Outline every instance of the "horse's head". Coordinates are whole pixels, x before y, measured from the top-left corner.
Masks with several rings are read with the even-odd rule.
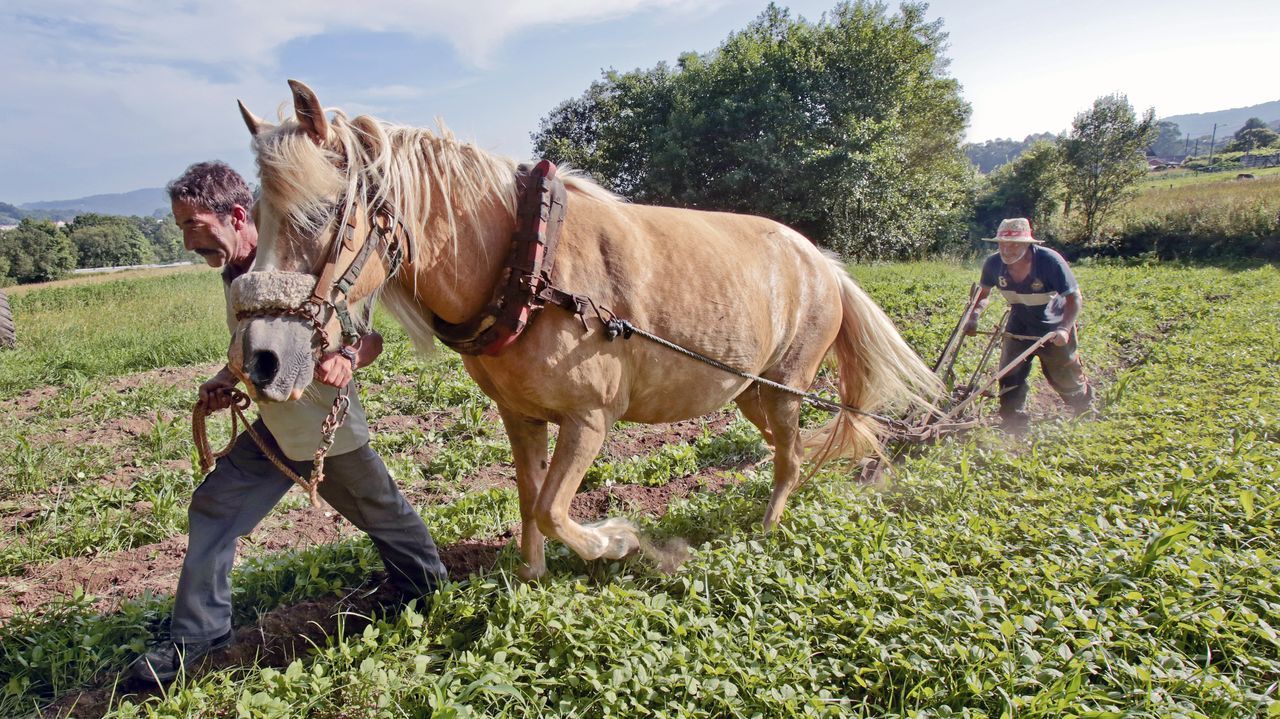
[[[251,134],[261,180],[260,194],[254,208],[259,241],[252,271],[234,280],[231,301],[239,322],[229,353],[229,364],[258,400],[279,401],[298,398],[313,379],[314,363],[320,353],[356,343],[368,320],[351,307],[369,299],[397,269],[413,243],[385,189],[373,186],[360,168],[370,167],[369,158],[381,152],[385,137],[378,123],[367,116],[348,121],[340,112],[329,122],[315,94],[304,84],[292,80],[295,117],[271,126],[239,106]]]

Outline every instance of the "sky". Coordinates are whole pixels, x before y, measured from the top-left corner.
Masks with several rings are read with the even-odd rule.
[[[289,97],[286,79],[300,79],[314,89],[323,105],[403,124],[430,126],[440,117],[458,136],[493,152],[527,160],[531,152],[530,134],[556,104],[579,95],[606,70],[648,68],[688,51],[707,52],[763,12],[768,0],[216,0],[5,0],[0,13],[0,202],[23,203],[162,186],[193,162],[221,158],[252,179],[249,138],[236,107],[237,98],[268,120]],[[1158,117],[1241,107],[1280,99],[1276,70],[1280,3],[1275,0],[1075,0],[936,0],[927,11],[949,34],[949,72],[972,107],[968,141],[1062,131],[1100,95],[1123,92],[1139,111],[1154,106]],[[836,0],[777,0],[794,15],[816,21]]]

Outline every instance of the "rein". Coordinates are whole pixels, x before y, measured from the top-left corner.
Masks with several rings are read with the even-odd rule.
[[[206,420],[212,413],[198,404],[193,408],[192,420],[193,438],[199,458],[202,473],[207,474],[214,468],[216,461],[230,453],[239,435],[239,429],[241,425],[264,454],[282,474],[306,491],[312,507],[319,508],[318,486],[323,477],[323,472],[315,473],[315,467],[309,480],[302,477],[286,464],[276,451],[253,427],[243,412],[251,405],[251,399],[242,391],[233,388],[226,390],[232,400],[230,408],[232,419],[230,440],[222,450],[213,451],[207,437]],[[331,433],[341,424],[334,411],[338,409],[338,401],[325,421],[324,426],[334,425]],[[317,462],[323,464],[323,456],[317,452]],[[345,416],[346,404],[344,400],[341,412]]]

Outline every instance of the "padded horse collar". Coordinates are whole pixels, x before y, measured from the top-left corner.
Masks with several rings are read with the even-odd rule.
[[[478,314],[456,325],[433,316],[433,329],[442,343],[461,354],[496,356],[514,343],[539,311],[548,304],[559,306],[581,318],[591,303],[586,297],[565,292],[554,286],[552,280],[555,253],[566,207],[566,193],[563,181],[556,176],[556,166],[548,160],[542,160],[531,168],[522,164],[518,170],[517,183],[520,195],[517,213],[517,223],[506,262],[488,304]]]

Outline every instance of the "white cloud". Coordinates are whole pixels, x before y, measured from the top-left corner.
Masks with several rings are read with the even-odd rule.
[[[691,0],[371,0],[359,4],[346,0],[259,2],[255,0],[197,0],[189,2],[106,0],[6,0],[0,7],[0,96],[5,98],[6,112],[0,114],[0,162],[8,170],[0,180],[0,200],[18,202],[124,190],[165,181],[191,159],[235,155],[245,170],[247,140],[232,101],[238,96],[265,117],[287,93],[279,63],[280,52],[292,41],[342,31],[391,32],[447,42],[467,65],[482,69],[511,35],[535,27],[599,22],[642,11],[696,12],[708,3]],[[469,78],[454,78],[434,87],[374,83],[342,101],[350,111],[410,102],[465,85]]]

